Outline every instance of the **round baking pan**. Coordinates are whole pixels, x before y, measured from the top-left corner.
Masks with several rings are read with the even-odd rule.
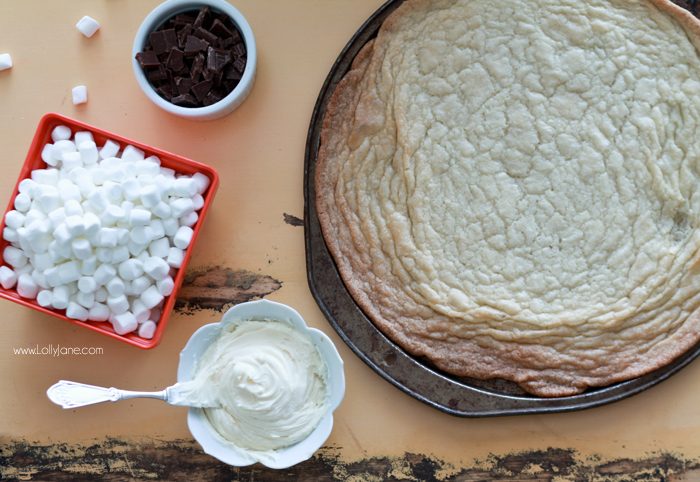
[[[382,334],[365,315],[349,294],[323,239],[315,205],[315,171],[321,127],[327,103],[337,84],[347,72],[355,56],[364,45],[375,36],[385,18],[401,4],[404,0],[390,0],[383,5],[363,24],[341,52],[321,88],[312,116],[306,144],[304,188],[305,204],[304,219],[307,273],[310,289],[325,316],[344,341],[360,358],[383,378],[406,393],[427,404],[452,415],[470,417],[559,412],[584,409],[616,401],[640,392],[664,380],[688,364],[700,354],[700,343],[671,363],[644,376],[601,388],[590,389],[575,396],[548,398],[535,397],[524,392],[514,383],[501,379],[481,380],[455,377],[440,371],[426,361],[412,356]]]

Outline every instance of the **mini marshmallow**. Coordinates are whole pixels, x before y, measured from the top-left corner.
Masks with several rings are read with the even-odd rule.
[[[92,240],[94,238],[96,239],[101,227],[101,221],[99,217],[93,213],[89,212],[83,216],[84,233],[87,238]]]
[[[138,327],[138,323],[134,315],[128,311],[115,316],[111,319],[112,325],[116,333],[122,335],[135,331]]]
[[[128,201],[132,201],[137,199],[140,195],[140,183],[134,179],[127,179],[122,183],[123,197]]]
[[[153,256],[151,256],[143,263],[144,272],[156,281],[165,279],[168,275],[170,268],[167,262],[161,258]]]
[[[37,270],[45,271],[50,268],[54,266],[50,253],[46,252],[48,253],[43,253],[35,254],[32,259],[32,264]]]
[[[148,226],[137,226],[132,228],[130,234],[129,232],[130,239],[132,242],[140,245],[147,246],[150,241],[151,241],[150,230],[147,230]]]
[[[93,134],[89,131],[79,131],[74,134],[74,141],[76,145],[76,146],[80,146],[85,142],[94,142],[94,139]]]
[[[75,302],[71,301],[68,304],[66,311],[66,315],[68,318],[75,319],[81,321],[88,321],[88,310],[84,307]]]
[[[113,181],[104,181],[102,188],[108,200],[113,203],[120,203],[123,199],[123,194],[122,189],[120,184]]]
[[[106,301],[108,297],[108,293],[106,289],[102,288],[98,288],[95,292],[95,301],[101,303],[107,302]]]
[[[79,201],[75,199],[70,199],[65,202],[63,207],[58,208],[50,213],[49,218],[53,212],[60,211],[62,210],[63,218],[67,216],[83,216],[83,209]]]
[[[136,278],[130,282],[126,293],[132,296],[138,296],[149,287],[154,283],[148,276],[141,276]]]
[[[132,226],[147,226],[150,222],[151,216],[151,212],[145,209],[135,208],[132,209],[130,214],[129,221]]]
[[[81,236],[85,231],[85,225],[82,216],[76,215],[71,216],[67,216],[64,222],[66,228],[72,237]]]
[[[154,307],[158,305],[164,298],[162,294],[158,291],[157,287],[152,285],[141,294],[140,299],[143,304],[149,309]]]
[[[45,144],[42,150],[41,158],[47,165],[52,166],[56,166],[58,162],[58,159],[54,157],[53,144]]]
[[[72,101],[74,105],[78,105],[87,103],[88,98],[87,87],[84,85],[78,85],[73,87],[71,92],[72,94]]]
[[[99,158],[99,154],[95,142],[91,140],[87,140],[83,142],[78,144],[78,147],[81,158],[82,164],[88,166],[96,163]]]
[[[12,68],[13,64],[11,56],[9,53],[4,53],[0,54],[0,71],[6,70]]]
[[[134,162],[134,171],[139,179],[141,179],[143,175],[148,178],[151,178],[158,175],[160,171],[159,165],[149,161],[144,160],[139,162],[138,160]]]
[[[59,191],[55,186],[44,185],[38,190],[38,194],[37,198],[39,205],[43,211],[43,212],[48,213],[57,208],[61,206],[61,197]]]
[[[175,172],[175,170],[170,168],[161,167],[161,175],[171,178],[174,180]]]
[[[64,285],[54,287],[52,294],[52,304],[54,308],[59,309],[66,309],[70,300],[70,293],[69,286]]]
[[[124,228],[117,228],[117,237],[118,245],[122,245],[126,246],[130,239],[130,234],[128,229]]]
[[[50,307],[53,302],[53,294],[51,290],[41,290],[37,295],[36,299],[39,305],[43,307]]]
[[[23,213],[28,211],[31,205],[31,199],[28,194],[23,193],[19,193],[15,198],[14,202],[14,206],[16,210]]]
[[[158,290],[164,297],[171,295],[174,289],[174,280],[169,276],[156,282],[156,286]]]
[[[59,245],[64,245],[68,243],[72,240],[71,234],[65,222],[62,222],[53,232],[53,236],[56,241]]]
[[[61,278],[59,268],[54,266],[44,271],[45,277],[47,284],[51,287],[58,287],[61,283]]]
[[[123,280],[118,277],[114,277],[107,283],[106,287],[108,292],[112,297],[116,297],[125,294],[125,284]]]
[[[6,266],[0,266],[0,285],[5,289],[10,289],[14,287],[17,282],[17,276],[13,270]]]
[[[25,215],[16,210],[11,210],[6,213],[5,219],[5,225],[11,228],[16,229],[23,226],[25,218]]]
[[[179,218],[190,213],[194,211],[194,205],[192,199],[188,198],[178,198],[170,202],[171,211],[171,215],[174,217]]]
[[[169,250],[168,255],[166,260],[169,266],[176,268],[180,268],[184,259],[185,252],[180,249],[172,246]]]
[[[38,286],[30,274],[24,273],[19,275],[17,282],[17,292],[21,297],[25,298],[32,299],[36,298],[39,290]]]
[[[125,219],[125,213],[123,209],[119,206],[112,204],[107,207],[107,208],[100,218],[103,225],[108,226],[112,226]]]
[[[119,238],[119,234],[116,228],[104,227],[100,227],[97,237],[98,240],[97,245],[102,247],[115,248],[118,244]]]
[[[82,166],[82,158],[79,152],[62,152],[61,156],[62,172],[68,172],[74,169]]]
[[[88,319],[92,321],[107,321],[110,315],[110,311],[109,307],[101,302],[95,302],[89,310],[88,315]]]
[[[112,257],[112,249],[104,247],[98,247],[95,251],[97,259],[100,263],[111,263]]]
[[[180,218],[179,221],[180,225],[189,227],[194,226],[199,218],[198,214],[194,211]]]
[[[147,245],[134,242],[133,240],[129,240],[127,247],[129,251],[130,254],[135,257],[142,253],[147,247]]]
[[[32,278],[37,285],[42,289],[46,289],[50,287],[49,286],[46,280],[46,278],[43,272],[38,270],[39,269],[34,269],[31,273]]]
[[[117,246],[112,252],[111,263],[115,264],[119,264],[124,261],[128,260],[130,258],[130,254],[129,250],[127,246]]]
[[[99,22],[93,18],[89,16],[84,16],[76,23],[76,27],[85,37],[90,38],[99,30],[100,26]]]
[[[67,202],[72,200],[76,201],[80,201],[82,198],[81,192],[78,186],[71,181],[67,179],[63,179],[59,181],[58,186],[59,195],[64,202]],[[82,207],[80,210],[80,214],[82,214]]]
[[[8,264],[14,268],[21,268],[27,264],[27,257],[22,250],[19,249],[12,246],[7,246],[3,252],[3,260]]]
[[[181,226],[174,235],[173,239],[173,243],[177,248],[185,250],[189,245],[191,241],[193,234],[193,230],[189,227],[185,226]]]
[[[174,218],[170,218],[166,219],[163,219],[162,222],[164,230],[166,236],[174,236],[177,231],[179,227],[178,220]]]
[[[109,204],[109,201],[106,196],[105,193],[100,190],[95,190],[92,194],[88,196],[88,200],[89,204],[96,212],[101,213],[106,209]]]
[[[191,199],[194,195],[198,193],[197,183],[193,179],[189,177],[179,177],[174,181],[172,189],[174,195],[183,197],[187,197]]]
[[[85,260],[93,255],[92,251],[92,247],[89,241],[83,238],[79,238],[72,241],[72,250],[76,258],[80,260]]]
[[[54,142],[64,140],[69,140],[72,135],[71,129],[67,126],[63,125],[59,125],[54,128],[51,133],[51,137]]]
[[[78,288],[80,292],[87,293],[94,293],[97,289],[98,285],[94,277],[88,276],[82,276],[78,281]]]
[[[192,197],[193,204],[195,211],[197,211],[201,209],[204,205],[204,199],[201,194],[196,194],[196,195]]]
[[[62,159],[63,154],[69,152],[74,152],[77,150],[76,146],[74,142],[70,140],[57,140],[53,145],[52,154],[54,161],[53,165],[57,165]],[[58,176],[58,171],[55,171],[55,175]],[[32,178],[34,178],[34,171],[32,174]]]
[[[119,151],[121,145],[111,140],[107,140],[103,147],[99,150],[99,158],[104,159],[110,158],[116,156]]]
[[[153,184],[142,187],[140,191],[140,198],[143,206],[147,208],[151,208],[157,205],[161,200],[160,195],[160,191],[156,185]]]
[[[152,339],[155,333],[157,325],[152,321],[148,320],[148,321],[142,323],[138,328],[138,336],[142,338],[148,339]]]
[[[107,303],[112,313],[116,314],[120,314],[128,311],[130,305],[125,295],[122,295],[115,296],[111,296],[107,298]]]
[[[16,230],[9,227],[5,227],[3,230],[3,238],[7,241],[11,243],[13,243],[19,241],[19,237],[17,232]]]
[[[162,201],[152,208],[153,215],[154,214],[160,218],[165,219],[171,217],[171,210],[170,205]]]
[[[131,145],[127,145],[122,153],[121,160],[125,162],[138,161],[144,160],[144,152],[141,150]]]
[[[133,258],[120,263],[118,269],[119,275],[122,279],[130,281],[135,279],[143,274],[143,263],[139,260]]]
[[[112,278],[116,276],[117,270],[112,265],[108,264],[101,264],[96,270],[94,274],[94,278],[96,282],[100,287],[108,283]]]
[[[75,297],[75,301],[82,306],[89,310],[93,306],[95,302],[94,297],[94,293],[78,292]]]
[[[151,242],[148,248],[150,254],[155,257],[164,258],[168,257],[170,247],[168,239],[164,237]]]
[[[63,284],[69,283],[74,281],[78,281],[81,276],[79,264],[75,261],[69,261],[55,267],[58,271],[60,279]]]
[[[201,195],[205,192],[208,187],[210,183],[210,179],[205,175],[201,173],[197,172],[192,176],[192,180],[196,183],[197,189],[197,193]]]
[[[34,198],[36,195],[36,191],[38,184],[37,182],[30,178],[26,178],[21,181],[18,185],[18,192],[27,194],[30,198]]]
[[[145,307],[141,301],[137,297],[131,304],[130,310],[134,315],[138,323],[142,323],[148,320],[151,314],[151,310]]]

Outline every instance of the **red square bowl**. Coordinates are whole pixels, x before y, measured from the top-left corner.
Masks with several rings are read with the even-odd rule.
[[[0,229],[4,228],[5,213],[13,209],[15,197],[18,193],[19,182],[30,177],[33,170],[47,167],[40,157],[44,145],[51,141],[51,132],[58,125],[68,126],[74,134],[78,131],[87,131],[91,132],[98,147],[102,145],[109,139],[119,143],[122,149],[127,145],[132,145],[142,150],[148,155],[154,155],[160,158],[162,166],[173,169],[176,173],[189,175],[200,172],[209,178],[210,184],[203,196],[205,205],[198,211],[199,219],[192,228],[194,232],[192,240],[185,253],[182,265],[178,270],[174,279],[175,287],[171,295],[165,298],[161,316],[157,324],[157,328],[152,339],[144,339],[133,333],[122,335],[116,333],[109,322],[84,322],[66,317],[65,310],[58,310],[41,307],[36,301],[20,297],[15,289],[8,290],[0,287],[0,296],[17,303],[36,310],[81,326],[143,349],[151,349],[159,343],[175,303],[177,294],[184,278],[185,270],[191,255],[203,221],[213,199],[219,183],[218,175],[214,169],[204,164],[143,144],[113,133],[55,113],[47,113],[40,121],[6,210],[0,223]],[[0,236],[0,253],[10,244]]]

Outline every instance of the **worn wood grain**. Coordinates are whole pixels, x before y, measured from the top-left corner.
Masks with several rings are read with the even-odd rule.
[[[235,270],[230,268],[218,266],[211,266],[207,267],[198,267],[188,270],[176,302],[175,309],[184,313],[191,314],[198,310],[207,309],[222,311],[232,305],[261,298],[277,290],[282,286],[282,282],[270,276],[245,270]]]
[[[242,481],[356,482],[363,481],[467,482],[488,481],[587,481],[598,482],[696,480],[700,470],[700,462],[669,453],[654,453],[638,459],[605,459],[601,456],[583,457],[574,450],[555,448],[489,456],[484,460],[476,460],[458,468],[429,455],[408,453],[400,457],[376,457],[344,462],[339,456],[340,448],[326,447],[309,460],[289,469],[274,470],[258,465],[241,468],[230,467],[203,453],[197,444],[188,440],[165,441],[153,440],[137,442],[113,439],[101,440],[89,445],[41,444],[0,437],[0,480],[49,480],[58,482],[72,480],[135,480],[200,481],[219,480]]]

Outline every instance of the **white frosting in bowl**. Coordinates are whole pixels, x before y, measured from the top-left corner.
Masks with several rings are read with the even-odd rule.
[[[246,320],[223,327],[220,335],[203,354],[197,365],[194,380],[198,397],[216,400],[217,408],[205,408],[204,412],[210,424],[225,441],[241,448],[257,451],[272,451],[292,445],[306,438],[316,427],[327,410],[327,367],[310,338],[286,322],[270,320]]]

